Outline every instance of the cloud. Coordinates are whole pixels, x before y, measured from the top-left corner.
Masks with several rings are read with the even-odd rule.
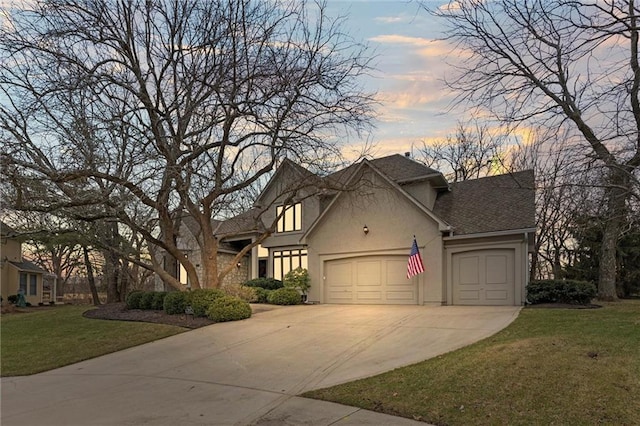
[[[415,48],[414,52],[424,57],[442,57],[446,56],[452,52],[453,47],[448,41],[427,38],[408,36],[397,34],[384,34],[368,39],[371,41],[383,44],[387,44],[399,46],[409,46]],[[456,50],[457,56],[460,56],[462,52]]]
[[[461,9],[461,4],[459,1],[455,0],[450,0],[449,3],[442,5],[438,8],[439,10],[451,12],[456,11]]]
[[[420,37],[407,36],[398,34],[383,34],[370,38],[369,40],[381,43],[390,44],[401,44],[417,46],[426,46],[434,40]]]
[[[405,17],[397,16],[380,16],[382,17],[377,17],[373,19],[376,21],[381,22],[387,24],[395,24],[403,22],[407,22]]]

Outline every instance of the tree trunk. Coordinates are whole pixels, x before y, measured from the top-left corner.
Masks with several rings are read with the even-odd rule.
[[[531,259],[529,274],[529,282],[530,282],[536,279],[537,275],[538,261],[538,250],[536,247],[536,251],[532,254]]]
[[[610,185],[607,190],[607,208],[605,226],[603,232],[600,259],[598,291],[598,299],[606,301],[614,301],[618,300],[616,285],[617,271],[617,245],[621,231],[622,224],[626,214],[626,203],[627,193],[626,186],[627,180],[624,172],[615,167],[610,173]]]
[[[119,262],[118,256],[106,249],[103,253],[105,261],[103,273],[103,278],[107,293],[107,303],[116,303],[121,301],[120,294],[118,288]]]
[[[615,217],[607,220],[604,230],[600,256],[599,281],[598,286],[598,299],[605,301],[613,301],[617,300],[616,285],[616,274],[617,270],[616,259],[616,246],[620,225],[619,221]]]
[[[85,247],[83,247],[84,261],[87,273],[87,277],[93,300],[93,305],[97,306],[101,305],[95,281],[92,264],[91,264],[88,253],[88,249]]]
[[[217,263],[218,251],[218,241],[212,236],[207,236],[203,236],[204,243],[202,249],[202,282],[200,283],[203,288],[219,288],[220,284],[218,278],[218,267]]]

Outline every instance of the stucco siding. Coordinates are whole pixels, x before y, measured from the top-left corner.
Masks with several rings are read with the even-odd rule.
[[[402,188],[410,194],[417,200],[430,210],[433,210],[437,194],[437,191],[432,187],[430,183],[424,181],[410,184],[402,185]]]
[[[436,222],[406,197],[375,176],[365,176],[375,184],[364,195],[364,190],[344,193],[338,198],[307,237],[309,256],[309,272],[311,279],[310,301],[324,302],[324,272],[325,262],[337,259],[367,256],[404,256],[408,259],[411,245],[415,234],[425,265],[426,272],[412,279],[417,281],[418,293],[418,304],[433,303],[439,304],[443,302],[443,266],[442,239]],[[369,230],[368,235],[362,231],[365,224]]]

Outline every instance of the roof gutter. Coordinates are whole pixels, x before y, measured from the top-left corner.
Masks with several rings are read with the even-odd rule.
[[[523,228],[521,229],[508,230],[500,231],[486,232],[482,233],[466,234],[461,234],[447,237],[443,237],[443,241],[459,240],[473,238],[494,237],[510,235],[527,234],[535,232],[537,228]]]

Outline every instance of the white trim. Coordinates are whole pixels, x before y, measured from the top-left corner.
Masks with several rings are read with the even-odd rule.
[[[534,233],[536,230],[536,228],[524,228],[522,229],[509,230],[486,232],[482,233],[468,234],[463,234],[451,236],[443,237],[444,242],[445,241],[455,240],[472,239],[490,237],[496,237],[510,235],[516,235],[525,234],[525,238],[528,233]]]

